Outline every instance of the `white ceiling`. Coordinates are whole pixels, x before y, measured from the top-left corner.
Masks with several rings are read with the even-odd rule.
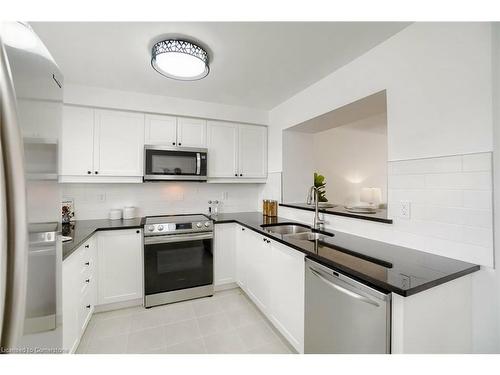
[[[185,23],[167,22],[41,22],[34,22],[30,24],[48,47],[64,74],[66,83],[77,84],[207,101],[265,109],[271,109],[303,89],[359,56],[404,28],[409,23],[369,22],[320,22],[314,23],[292,22],[285,23],[273,22],[244,23],[194,22]],[[150,67],[150,53],[152,45],[167,36],[183,36],[199,42],[207,48],[211,59],[209,76],[202,80],[191,82],[179,82],[163,77]]]
[[[387,111],[386,91],[384,90],[353,102],[341,107],[289,128],[286,130],[308,133],[316,133],[320,132],[344,125],[352,123],[377,115],[388,112]]]

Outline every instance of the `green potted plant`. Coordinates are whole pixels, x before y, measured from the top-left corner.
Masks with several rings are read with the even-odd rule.
[[[314,173],[314,186],[318,191],[318,202],[328,202],[328,200],[325,195],[326,194],[325,185],[326,187],[325,177],[315,172]]]

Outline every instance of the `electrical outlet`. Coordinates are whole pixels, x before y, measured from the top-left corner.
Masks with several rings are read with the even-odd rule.
[[[227,200],[228,198],[228,193],[229,192],[226,191],[222,192],[222,195],[221,200]]]
[[[411,202],[409,201],[400,201],[400,213],[399,215],[401,218],[410,219],[411,211]]]

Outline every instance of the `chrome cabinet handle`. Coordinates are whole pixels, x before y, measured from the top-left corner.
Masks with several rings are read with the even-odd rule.
[[[324,277],[317,271],[309,267],[310,271],[317,277],[325,283],[330,286],[342,293],[366,303],[368,303],[377,307],[381,306],[380,305],[374,301],[364,296],[347,289],[336,284],[332,282]]]
[[[144,245],[153,244],[167,243],[184,242],[188,241],[207,240],[213,238],[213,233],[209,232],[205,234],[198,234],[170,235],[154,236],[144,237]]]

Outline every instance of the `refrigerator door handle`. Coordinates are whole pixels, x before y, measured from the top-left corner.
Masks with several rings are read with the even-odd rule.
[[[23,333],[23,329],[25,314],[27,278],[28,242],[27,211],[26,192],[23,153],[23,145],[17,118],[17,110],[12,78],[4,45],[0,39],[0,84],[1,116],[0,139],[2,143],[2,159],[4,174],[7,213],[6,218],[8,223],[6,257],[4,274],[5,276],[3,302],[3,317],[0,348],[15,348]]]

